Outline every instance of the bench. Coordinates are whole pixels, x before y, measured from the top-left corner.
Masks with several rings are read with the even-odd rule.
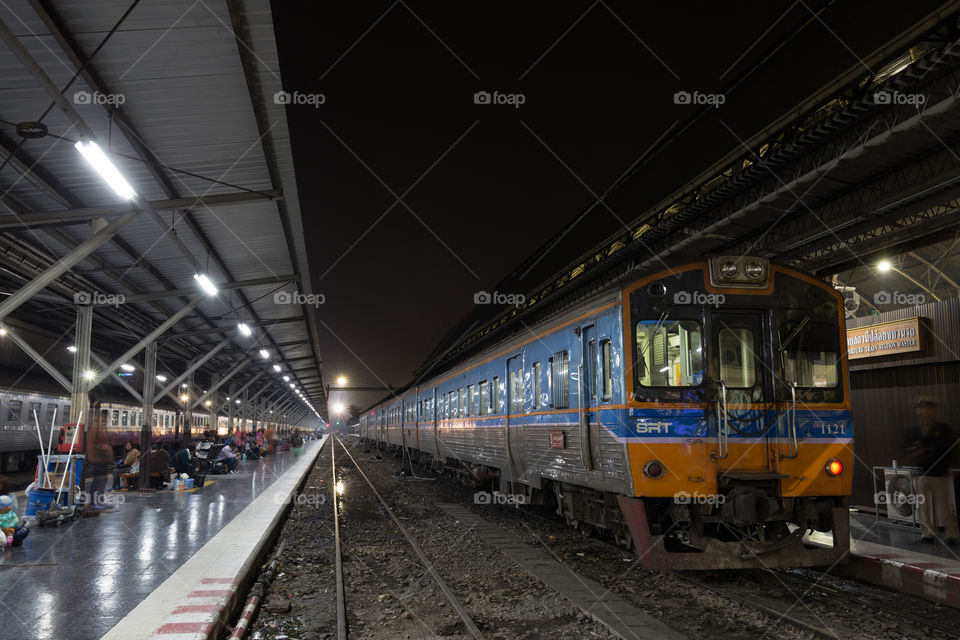
[[[164,483],[168,481],[169,477],[169,472],[150,472],[150,488],[157,489],[162,487]],[[118,477],[126,480],[127,489],[134,489],[138,488],[140,472],[136,472],[134,473],[126,473],[118,474]]]

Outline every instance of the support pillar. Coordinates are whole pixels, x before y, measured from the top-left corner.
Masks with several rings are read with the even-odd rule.
[[[86,373],[90,371],[93,307],[89,305],[77,305],[76,339],[72,382],[70,422],[75,424],[83,412],[86,424],[92,424],[92,416],[89,415],[90,411],[89,392],[91,380],[85,377]]]
[[[186,391],[187,399],[184,403],[184,447],[188,446],[192,440],[193,418],[193,412],[192,408],[195,395],[195,372],[192,370],[187,379],[187,384]],[[188,369],[194,369],[193,365],[194,361],[192,360],[187,363]]]
[[[206,402],[209,402],[209,413],[208,417],[209,427],[216,436],[218,433],[218,418],[217,409],[219,405],[217,401],[219,396],[219,392],[213,392]],[[215,372],[211,374],[211,389],[218,387],[219,377],[219,373]]]
[[[139,487],[142,489],[150,487],[150,449],[152,445],[152,436],[154,401],[154,395],[156,380],[156,366],[157,342],[152,342],[146,346],[144,353],[143,379],[143,422],[141,428],[141,434],[140,445],[141,457],[139,475]]]
[[[235,419],[236,417],[236,403],[235,401],[236,385],[232,383],[229,387],[228,414],[228,425],[230,432],[235,431],[237,427]]]

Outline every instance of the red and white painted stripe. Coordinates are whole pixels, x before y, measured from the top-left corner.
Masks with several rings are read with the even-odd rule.
[[[307,453],[261,494],[104,636],[101,640],[211,640],[219,637],[239,603],[237,594],[242,585],[255,574],[261,554],[272,531],[279,525],[285,507],[290,504],[296,488],[310,471],[325,439],[318,444],[314,443]]]
[[[836,567],[839,573],[951,606],[960,607],[960,560],[945,558],[869,542],[853,540],[851,544],[851,560],[849,564]],[[831,543],[830,535],[816,534],[809,537],[814,544]]]
[[[254,596],[250,598],[230,636],[229,640],[240,640],[244,635],[260,602],[259,596]]]

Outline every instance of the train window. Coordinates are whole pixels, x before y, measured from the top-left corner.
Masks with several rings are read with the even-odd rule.
[[[16,400],[8,400],[8,407],[7,422],[19,422],[22,409],[22,401]]]
[[[540,362],[535,362],[532,366],[531,376],[532,390],[532,408],[535,410],[541,408],[541,366]]]
[[[30,414],[28,417],[28,423],[35,415],[38,421],[41,414],[41,403],[37,402],[31,402]]]
[[[456,418],[456,391],[450,391],[448,395],[448,400],[446,410],[446,418]]]
[[[63,407],[63,413],[62,422],[64,423],[69,422],[71,415],[71,405],[68,404]]]
[[[114,410],[113,412],[112,410],[111,422],[111,426],[119,426],[119,419],[120,413],[118,410]]]
[[[152,417],[153,421],[153,426],[156,427],[158,426],[158,415],[154,413]]]
[[[129,411],[122,411],[121,414],[121,426],[125,427],[128,426],[129,415]]]
[[[597,396],[597,374],[596,370],[597,356],[597,345],[596,340],[590,340],[588,344],[588,363],[584,370],[584,375],[588,377],[589,401],[594,402]]]
[[[59,412],[56,405],[52,403],[48,403],[47,408],[45,420],[45,425],[52,425],[59,414]],[[68,419],[61,416],[61,423]]]
[[[785,380],[795,383],[799,387],[836,387],[839,379],[839,358],[838,331],[836,323],[829,323],[810,321],[810,315],[788,313],[786,318],[781,321],[780,334],[783,343],[780,348]]]
[[[718,344],[720,360],[720,379],[730,388],[752,388],[756,382],[756,376],[754,351],[755,339],[753,331],[745,327],[723,327],[718,334]]]
[[[465,415],[465,404],[466,396],[464,388],[459,388],[458,393],[457,414],[461,417]]]
[[[643,320],[637,323],[636,332],[636,343],[635,380],[642,386],[661,387],[695,386],[701,383],[703,375],[702,330],[699,322],[691,320],[667,321],[662,318],[658,320]]]
[[[611,340],[605,339],[601,341],[601,369],[602,391],[602,399],[606,401],[611,399],[612,395],[612,349]]]
[[[499,389],[499,377],[494,377],[493,379],[491,393],[490,395],[491,399],[491,414],[499,414],[499,397],[500,393]]]
[[[514,370],[510,372],[510,413],[517,414],[523,411],[522,376],[522,370]]]
[[[466,413],[467,416],[472,416],[475,411],[475,402],[476,400],[475,385],[471,384],[468,388],[467,398]]]
[[[478,415],[483,416],[487,415],[489,411],[489,386],[487,381],[481,381],[479,384],[479,408]]]
[[[551,407],[560,409],[567,408],[569,404],[568,390],[569,380],[569,356],[568,352],[564,350],[556,353],[549,361],[550,371],[550,379]]]

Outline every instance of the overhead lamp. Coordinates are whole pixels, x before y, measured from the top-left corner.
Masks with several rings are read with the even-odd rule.
[[[297,388],[296,387],[296,384],[294,383],[290,383],[290,387],[293,389]]]
[[[71,352],[71,353],[75,353],[77,351],[77,347],[73,345],[71,345],[67,347],[67,350]]]
[[[348,380],[345,376],[339,376],[336,381],[336,382],[338,386],[342,386],[346,385]]]
[[[157,375],[156,378],[159,382],[165,382],[169,379],[164,375],[160,374],[161,375]]]
[[[189,399],[189,395],[185,393],[184,393],[179,396],[179,397],[181,401],[185,402]]]
[[[261,349],[259,352],[260,356],[264,359],[269,359],[270,355],[268,351],[265,349]]]
[[[0,337],[6,336],[7,334],[7,329],[4,327],[0,327]]]
[[[206,400],[204,404],[208,407],[212,406],[212,401],[208,399],[209,400]]]
[[[274,363],[273,368],[275,372],[279,372],[281,371],[281,367],[279,364],[275,364]]]
[[[185,382],[181,384],[181,388],[185,388],[189,385]]]
[[[128,372],[132,372],[135,371],[135,367],[133,365],[127,364],[126,363],[119,366],[124,371]]]
[[[283,378],[283,379],[285,382],[289,382],[290,378],[288,375],[284,375]]]
[[[236,398],[235,403],[239,405],[241,402],[241,400]]]
[[[90,380],[94,379],[96,373],[92,370],[87,370],[83,372],[83,378],[86,380]]]
[[[891,270],[892,266],[891,262],[885,259],[880,261],[877,265],[878,270],[883,273],[887,272]]]
[[[203,291],[209,295],[214,296],[218,294],[219,290],[213,283],[206,274],[198,273],[193,276]]]
[[[137,196],[135,192],[116,167],[97,144],[92,141],[78,141],[74,146],[117,194],[125,200],[130,200]]]
[[[238,323],[237,327],[240,333],[245,336],[248,337],[252,335],[252,331],[250,327],[245,323],[241,322],[242,323]]]

